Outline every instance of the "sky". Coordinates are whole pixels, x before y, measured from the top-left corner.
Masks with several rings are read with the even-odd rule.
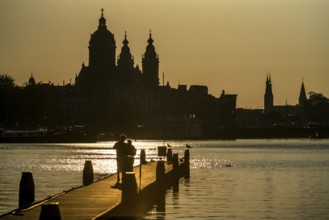
[[[145,51],[150,29],[160,61],[159,73],[162,85],[162,74],[164,74],[165,82],[169,81],[171,87],[175,88],[179,85],[207,85],[210,94],[219,97],[222,91],[231,94],[237,94],[237,106],[244,108],[263,108],[265,85],[267,73],[271,74],[273,92],[275,105],[297,105],[302,81],[304,81],[306,92],[315,91],[329,97],[329,0],[91,0],[0,0],[0,74],[9,74],[14,78],[16,84],[23,85],[33,75],[37,82],[51,82],[58,84],[73,82],[80,69],[83,62],[88,66],[88,47],[90,36],[97,29],[102,7],[107,21],[107,27],[115,36],[117,57],[120,52],[126,30],[129,46],[134,57],[135,64],[141,66],[142,55]]]

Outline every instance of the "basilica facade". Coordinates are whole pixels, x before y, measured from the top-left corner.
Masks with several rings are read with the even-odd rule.
[[[117,59],[116,52],[116,42],[113,34],[108,30],[102,9],[102,12],[97,30],[92,34],[89,43],[89,65],[82,64],[80,72],[76,78],[76,86],[84,93],[88,95],[94,95],[103,97],[107,97],[116,94],[122,94],[129,93],[130,88],[141,87],[150,92],[154,92],[159,85],[159,59],[154,46],[151,31],[147,43],[146,50],[143,56],[142,63],[142,69],[141,71],[138,65],[134,66],[134,60],[128,45],[129,43],[126,33],[123,42],[121,52]]]

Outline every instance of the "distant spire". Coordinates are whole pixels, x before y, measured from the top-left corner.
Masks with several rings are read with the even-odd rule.
[[[105,27],[106,29],[106,19],[104,17],[104,10],[102,7],[101,12],[101,18],[99,20],[99,29],[101,27]]]
[[[149,36],[148,43],[151,44],[154,42],[152,38],[152,30],[149,30],[150,34],[149,32]]]
[[[272,86],[270,72],[267,72],[267,78],[265,91],[264,100],[264,113],[267,114],[271,112],[273,108],[273,97]]]
[[[124,35],[124,41],[122,42],[124,45],[128,45],[129,43],[129,41],[127,39],[127,33],[125,30]]]
[[[35,79],[34,79],[33,75],[33,71],[31,71],[31,75],[29,81],[29,85],[36,85]]]
[[[104,9],[102,7],[101,12],[101,17],[104,17]]]
[[[307,99],[304,83],[304,79],[302,79],[302,83],[299,97],[299,105],[300,107],[304,107],[305,103],[307,100]]]

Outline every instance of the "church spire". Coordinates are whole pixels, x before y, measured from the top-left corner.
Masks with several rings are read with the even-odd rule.
[[[126,46],[130,43],[129,42],[127,39],[127,32],[125,31],[124,37],[124,41],[121,43],[125,44],[123,45]]]
[[[302,80],[302,82],[299,98],[299,107],[304,107],[305,103],[307,100],[306,92],[305,91],[304,80]]]
[[[133,70],[134,62],[133,58],[131,54],[129,46],[128,47],[129,42],[127,39],[127,33],[125,30],[124,36],[124,40],[122,41],[123,45],[121,49],[121,52],[118,58],[118,63],[117,68],[120,75],[127,75],[132,74]]]
[[[101,12],[101,16],[99,20],[99,28],[106,28],[106,19],[104,17],[104,10],[102,7]]]
[[[273,97],[272,86],[271,77],[270,73],[267,73],[266,88],[265,87],[264,104],[264,113],[267,114],[271,112],[273,108]]]
[[[154,40],[153,42],[152,35],[152,30],[149,30],[149,37],[148,42],[149,44],[153,44]]]
[[[148,41],[147,39],[148,44],[146,48],[145,55],[144,53],[142,61],[143,77],[144,83],[146,87],[150,89],[154,89],[159,86],[159,58],[157,54],[156,53],[153,43],[152,33],[150,29]]]

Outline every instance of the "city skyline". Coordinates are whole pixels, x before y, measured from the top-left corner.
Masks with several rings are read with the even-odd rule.
[[[267,72],[271,72],[274,100],[274,104],[297,104],[302,80],[304,80],[306,92],[315,91],[328,96],[329,90],[327,83],[329,76],[329,45],[328,40],[329,32],[325,25],[329,19],[329,2],[323,1],[269,1],[265,2],[256,0],[231,2],[227,1],[182,1],[178,3],[174,1],[158,1],[142,0],[137,2],[131,1],[116,1],[108,2],[99,0],[91,2],[81,1],[78,6],[74,1],[45,2],[37,0],[13,2],[5,0],[0,3],[0,25],[1,33],[0,40],[2,47],[0,51],[0,74],[8,74],[14,77],[16,83],[20,85],[27,81],[32,72],[37,81],[60,83],[74,81],[75,75],[79,72],[82,62],[88,64],[88,43],[90,35],[95,31],[101,8],[105,8],[104,15],[107,20],[107,27],[115,36],[117,56],[120,50],[126,30],[129,44],[135,63],[141,66],[142,54],[147,44],[148,34],[151,29],[155,47],[160,59],[160,69],[159,73],[162,85],[162,73],[165,73],[165,82],[169,81],[171,86],[175,88],[180,84],[208,86],[209,93],[218,97],[223,89],[230,93],[238,94],[237,107],[263,108],[265,85]]]

